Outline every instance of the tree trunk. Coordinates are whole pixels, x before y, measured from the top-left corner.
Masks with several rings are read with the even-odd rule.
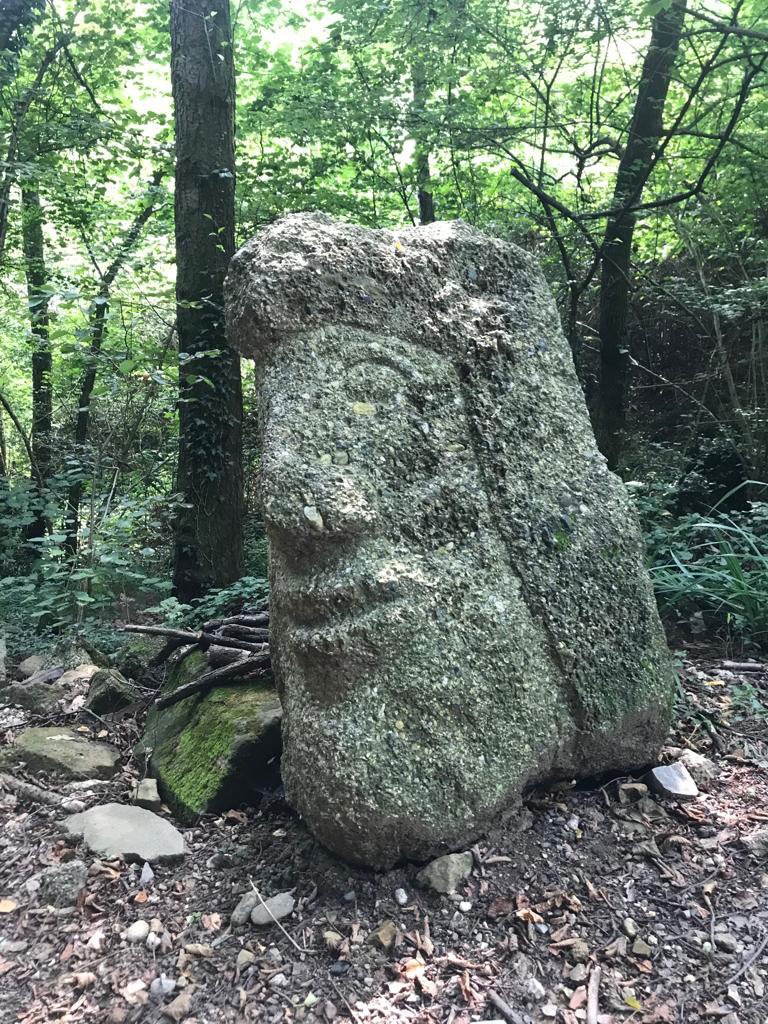
[[[242,401],[239,355],[227,345],[224,328],[223,282],[234,247],[234,72],[228,0],[213,5],[194,0],[171,4],[172,79],[176,132],[176,188],[175,197],[177,326],[180,356],[179,389],[180,434],[177,489],[184,495],[184,506],[176,519],[174,579],[177,595],[185,601],[203,594],[209,587],[229,584],[242,574],[242,494],[241,439]]]
[[[29,315],[34,348],[32,354],[32,412],[31,445],[37,472],[31,467],[33,480],[40,479],[44,488],[49,479],[51,467],[51,436],[53,417],[52,374],[52,358],[49,334],[49,303],[48,280],[44,254],[43,213],[38,192],[25,187],[22,191],[22,232]],[[26,530],[27,539],[40,538],[46,533],[47,525],[42,509],[44,494],[38,494],[40,508],[37,512],[35,520]]]
[[[598,441],[611,469],[616,469],[623,448],[631,364],[626,329],[629,301],[631,252],[636,215],[626,211],[638,202],[652,168],[655,148],[662,131],[662,116],[674,64],[679,48],[685,14],[685,0],[673,0],[671,6],[659,12],[653,19],[651,39],[644,63],[626,147],[620,161],[615,185],[613,208],[616,212],[607,221],[602,250],[601,278],[599,296],[599,323],[601,372],[596,419]]]
[[[417,57],[413,63],[411,72],[413,101],[412,110],[412,131],[415,144],[414,155],[419,211],[419,222],[423,225],[433,223],[436,219],[434,201],[431,184],[430,155],[429,146],[426,140],[426,107],[428,96],[427,74],[422,60]],[[426,17],[426,29],[428,33],[436,16],[435,12],[430,9]],[[417,38],[416,45],[427,45],[426,41]]]
[[[90,308],[89,318],[90,349],[88,362],[81,381],[74,441],[74,449],[77,456],[84,458],[90,423],[90,408],[97,372],[98,362],[106,331],[111,287],[120,270],[139,239],[144,226],[152,214],[159,196],[159,188],[164,172],[158,169],[154,174],[149,187],[147,201],[135,217],[106,272],[102,276],[100,289]],[[65,550],[72,559],[77,555],[80,520],[80,508],[84,487],[82,472],[69,487],[67,498]]]
[[[43,0],[4,0],[0,6],[0,54],[18,53],[23,43],[25,30],[29,28],[38,16],[43,7]]]

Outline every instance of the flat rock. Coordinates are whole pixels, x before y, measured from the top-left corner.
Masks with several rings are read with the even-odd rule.
[[[447,854],[434,860],[417,874],[417,880],[422,886],[430,888],[439,893],[446,894],[453,893],[461,882],[470,876],[473,866],[473,857],[470,852]]]
[[[23,660],[18,666],[17,671],[23,678],[27,678],[33,675],[45,666],[45,657],[41,655],[32,655]]]
[[[82,663],[74,668],[66,670],[57,681],[60,686],[67,688],[83,684],[88,683],[96,673],[100,671],[97,665],[90,663]]]
[[[132,796],[132,802],[138,806],[153,811],[159,810],[162,805],[162,801],[158,791],[157,780],[150,778],[144,778],[137,786]]]
[[[261,926],[267,926],[288,916],[294,910],[295,900],[289,892],[282,892],[262,901],[257,899],[257,903],[251,911],[250,918],[253,924]]]
[[[82,838],[91,851],[97,855],[109,858],[121,857],[128,861],[159,863],[172,863],[183,858],[186,851],[183,836],[171,823],[146,809],[114,803],[106,803],[67,818],[61,824],[66,831]]]
[[[225,289],[230,343],[257,361],[260,417],[260,498],[270,554],[271,648],[285,720],[281,770],[287,799],[326,846],[349,861],[383,868],[465,847],[518,802],[527,783],[630,771],[655,760],[671,720],[674,678],[630,497],[597,449],[579,381],[549,288],[535,258],[514,245],[456,221],[390,231],[353,226],[320,213],[285,216],[266,227],[231,260]]]
[[[679,762],[668,765],[658,766],[650,771],[646,777],[649,785],[652,790],[661,796],[680,801],[689,801],[695,799],[699,794],[698,788],[685,765]]]
[[[36,682],[33,677],[25,681],[12,682],[0,689],[0,705],[16,706],[40,714],[50,714],[56,712],[59,707],[59,702],[71,695],[57,683]]]
[[[6,750],[2,758],[6,762],[22,761],[31,772],[46,771],[66,779],[109,779],[116,773],[121,755],[115,748],[107,744],[94,741],[69,728],[53,726],[28,729],[17,736],[14,745]]]

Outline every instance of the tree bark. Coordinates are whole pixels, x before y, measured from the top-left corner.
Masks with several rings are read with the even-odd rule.
[[[616,469],[623,449],[631,365],[626,329],[629,304],[631,252],[636,215],[625,211],[637,204],[652,168],[654,151],[662,132],[662,116],[674,64],[678,53],[685,14],[685,0],[673,0],[673,4],[654,16],[650,43],[644,62],[627,143],[619,164],[615,185],[613,207],[619,211],[608,219],[603,242],[599,299],[599,323],[601,372],[596,417],[596,427],[599,445],[611,468]]]
[[[420,65],[415,64],[412,73],[414,117],[414,130],[415,143],[414,160],[416,175],[419,212],[419,222],[423,225],[433,223],[436,219],[434,201],[431,183],[430,154],[428,146],[424,140],[424,128],[423,121],[427,96],[427,83],[426,76]]]
[[[43,488],[47,485],[51,469],[51,434],[53,421],[52,370],[52,357],[49,333],[49,301],[48,278],[45,260],[43,229],[43,213],[39,195],[33,188],[22,188],[22,236],[30,323],[33,340],[32,365],[32,420],[30,440],[37,472],[30,466],[33,481],[39,479]],[[39,507],[34,521],[26,530],[27,540],[44,536],[48,525],[42,510],[44,494],[38,493]]]
[[[239,355],[227,345],[224,328],[223,285],[227,267],[234,250],[234,70],[228,0],[212,5],[196,0],[171,2],[172,82],[175,110],[176,142],[176,185],[175,198],[177,327],[180,353],[186,354],[179,371],[179,451],[177,488],[185,498],[175,524],[174,581],[178,597],[186,602],[214,586],[225,586],[242,575],[242,490],[241,445],[242,398]]]

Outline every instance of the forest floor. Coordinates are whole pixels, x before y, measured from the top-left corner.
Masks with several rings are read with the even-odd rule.
[[[474,872],[455,895],[440,896],[417,887],[415,865],[382,874],[351,868],[324,852],[280,800],[202,820],[185,832],[189,853],[178,866],[147,868],[95,860],[58,827],[61,811],[6,794],[0,796],[0,1021],[4,1024],[179,1022],[213,1024],[237,1021],[450,1024],[484,1021],[604,1024],[709,1021],[725,1024],[767,1024],[768,1009],[768,666],[746,672],[724,669],[722,654],[689,646],[682,673],[685,692],[671,745],[697,750],[714,760],[720,775],[693,802],[679,803],[644,797],[609,780],[593,787],[531,793],[518,817],[473,846]],[[126,802],[136,775],[129,756],[137,727],[125,721],[112,725],[80,719],[96,735],[106,729],[124,753],[124,768],[113,781],[77,795],[89,805],[110,800]],[[39,872],[79,856],[90,870],[76,907],[53,909],[40,898]],[[255,885],[264,897],[291,890],[296,909],[278,925],[230,927],[229,916],[240,898]],[[63,724],[6,708],[0,711],[0,743],[30,724]],[[131,943],[121,936],[139,918],[151,923],[149,942]],[[368,940],[382,922],[394,922],[387,936],[397,944],[386,950]]]

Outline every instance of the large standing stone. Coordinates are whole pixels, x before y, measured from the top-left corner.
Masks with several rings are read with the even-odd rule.
[[[21,761],[32,771],[48,771],[59,777],[67,779],[110,779],[118,769],[120,756],[118,751],[110,745],[94,741],[69,728],[55,726],[27,729],[18,735],[13,746],[6,749],[3,758],[5,762]]]
[[[277,782],[281,744],[281,705],[270,679],[269,684],[243,683],[216,688],[206,693],[198,693],[161,710],[154,705],[147,715],[144,733],[136,753],[141,761],[145,752],[150,751],[150,765],[163,798],[181,821],[192,822],[203,812],[227,809],[252,798],[259,787],[269,788]],[[173,666],[161,691],[163,697],[208,670],[206,656],[200,652],[192,652]]]
[[[549,290],[535,261],[519,248],[456,222],[394,232],[352,227],[322,215],[299,214],[268,226],[233,258],[227,285],[230,338],[244,354],[256,357],[261,376],[262,499],[271,557],[271,643],[284,709],[283,775],[287,797],[325,844],[350,860],[379,866],[440,853],[468,842],[515,800],[527,782],[629,769],[652,759],[666,734],[671,709],[672,675],[649,580],[643,568],[641,536],[625,490],[597,451],[569,350]]]

